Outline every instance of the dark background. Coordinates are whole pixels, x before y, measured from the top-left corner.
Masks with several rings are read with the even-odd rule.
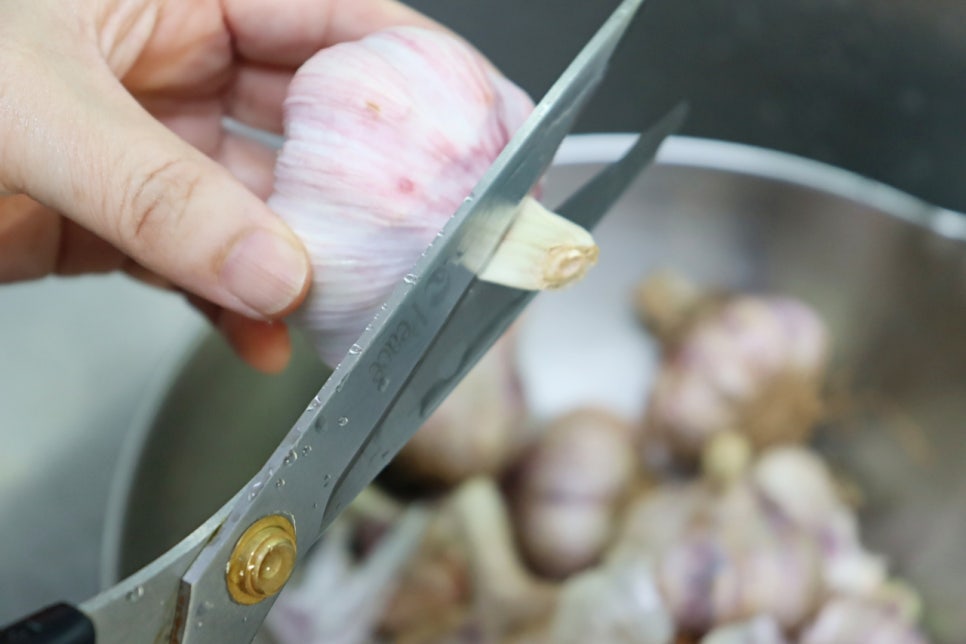
[[[684,134],[762,145],[831,163],[883,181],[944,206],[966,212],[966,152],[966,0],[648,0],[613,63],[611,73],[579,125],[578,131],[627,131],[637,129],[681,98],[690,100],[693,109]],[[521,86],[538,99],[619,2],[614,0],[408,0],[410,4],[465,35]]]

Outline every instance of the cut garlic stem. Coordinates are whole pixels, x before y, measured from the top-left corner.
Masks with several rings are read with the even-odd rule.
[[[753,459],[753,451],[749,440],[745,435],[733,430],[725,430],[714,433],[702,450],[701,459],[702,472],[711,483],[723,487],[728,487],[740,481],[748,471]]]
[[[472,577],[475,581],[477,598],[489,628],[504,632],[548,616],[555,605],[559,589],[552,585],[538,581],[525,570],[514,545],[509,516],[504,501],[491,478],[477,478],[464,483],[454,497],[454,510],[467,541]]]
[[[481,280],[523,290],[537,291],[561,288],[581,279],[598,260],[599,250],[588,230],[548,210],[532,197],[527,197],[521,202],[517,216],[494,255],[478,275]]]

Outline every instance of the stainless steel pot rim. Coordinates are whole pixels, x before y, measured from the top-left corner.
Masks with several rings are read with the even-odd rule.
[[[174,344],[175,348],[163,363],[156,368],[135,415],[130,429],[125,436],[119,454],[116,468],[110,486],[101,549],[100,581],[102,589],[106,589],[120,581],[120,568],[124,522],[133,484],[143,456],[145,443],[148,439],[155,420],[165,403],[172,383],[184,368],[210,331],[209,327],[200,322],[192,328],[188,328]]]
[[[901,220],[925,228],[942,237],[966,241],[966,218],[963,214],[931,204],[885,184],[828,164],[787,153],[749,145],[698,137],[674,136],[667,140],[657,156],[658,164],[711,169],[763,178],[812,189],[875,208]],[[613,161],[633,144],[633,135],[624,133],[604,134],[573,134],[565,140],[553,162],[558,166],[587,163],[607,163]]]
[[[657,161],[659,165],[692,167],[763,178],[832,195],[873,208],[897,219],[931,231],[940,236],[961,241],[966,240],[966,216],[935,206],[881,183],[833,166],[785,153],[752,146],[704,138],[677,136],[669,139],[661,149]],[[101,550],[101,584],[106,588],[118,582],[124,521],[131,489],[156,417],[165,404],[170,387],[211,331],[200,320],[196,327],[187,329],[169,359],[157,368],[122,448],[111,486]],[[633,144],[634,135],[624,133],[572,134],[563,143],[554,160],[556,166],[609,163],[616,159]]]

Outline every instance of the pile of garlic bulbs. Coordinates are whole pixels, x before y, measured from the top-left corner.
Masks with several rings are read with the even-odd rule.
[[[389,468],[385,481],[406,482],[406,498],[392,485],[370,488],[341,516],[279,598],[265,624],[279,644],[482,642],[530,643],[725,644],[842,644],[862,641],[919,644],[919,602],[914,592],[890,576],[885,561],[863,548],[853,508],[843,500],[829,468],[805,444],[823,412],[823,385],[830,351],[828,333],[818,316],[802,301],[769,295],[708,293],[676,276],[650,275],[635,295],[643,321],[663,347],[659,376],[642,418],[624,419],[605,409],[578,409],[544,424],[530,419],[514,364],[514,333],[508,333],[461,383]],[[319,52],[297,72],[285,104],[286,136],[269,205],[299,233],[313,260],[314,280],[307,301],[291,320],[311,336],[326,363],[338,362],[529,114],[531,101],[465,43],[445,34],[415,29],[393,29]],[[481,278],[524,289],[557,288],[580,278],[598,257],[591,235],[526,198],[495,257],[479,273]]]
[[[720,394],[725,384],[746,383],[741,396],[720,396],[713,414],[692,414],[684,425],[660,416],[667,391],[655,386],[642,419],[624,419],[605,409],[577,409],[539,427],[514,405],[512,430],[483,417],[451,415],[426,427],[423,459],[401,459],[391,466],[430,479],[434,461],[439,472],[431,492],[415,501],[385,498],[396,510],[373,519],[343,518],[361,538],[374,533],[366,521],[383,526],[352,553],[360,568],[382,560],[382,569],[369,573],[381,591],[361,599],[350,630],[359,637],[335,640],[320,635],[339,630],[321,607],[332,600],[319,592],[317,612],[302,604],[318,570],[281,596],[276,608],[291,617],[293,597],[299,598],[299,624],[316,624],[318,634],[289,638],[270,620],[280,644],[312,644],[332,641],[417,643],[462,642],[549,644],[604,642],[635,644],[838,644],[861,642],[920,644],[928,641],[917,626],[921,608],[915,591],[891,575],[886,560],[863,547],[856,515],[831,469],[807,443],[810,427],[789,432],[742,420],[754,400],[774,379],[786,377],[808,391],[785,391],[787,404],[814,398],[808,417],[816,422],[830,347],[823,323],[805,303],[789,298],[748,294],[708,294],[674,277],[703,301],[682,328],[663,327],[664,348],[657,382],[692,378]],[[499,387],[493,373],[502,373],[510,390],[518,386],[507,346],[497,346],[471,379]],[[485,472],[450,467],[449,449],[458,464],[466,461],[466,436],[488,431],[502,449],[484,448]],[[420,537],[399,548],[397,522],[416,505],[429,516]],[[449,403],[455,408],[473,408],[467,397],[493,397],[477,385],[458,388]],[[696,348],[714,347],[714,355],[681,357]],[[651,276],[644,290],[653,289],[667,276]],[[712,359],[729,361],[715,372]],[[779,408],[769,419],[790,417]],[[706,372],[681,375],[682,369],[702,369]],[[641,317],[654,326],[651,309]]]

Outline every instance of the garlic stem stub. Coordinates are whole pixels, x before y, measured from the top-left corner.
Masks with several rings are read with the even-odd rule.
[[[300,237],[312,261],[313,279],[307,298],[289,320],[309,334],[325,363],[338,364],[382,305],[471,192],[532,111],[533,101],[520,89],[501,75],[471,45],[446,33],[412,27],[395,27],[321,50],[300,67],[292,79],[284,104],[285,141],[276,162],[274,189],[267,203]],[[501,247],[484,271],[484,279],[527,289],[556,288],[579,278],[596,259],[596,248],[586,232],[527,199]]]
[[[478,275],[481,280],[523,290],[537,291],[562,288],[582,279],[597,262],[599,250],[590,233],[582,227],[547,209],[531,196],[521,202],[516,218],[490,260]]]

